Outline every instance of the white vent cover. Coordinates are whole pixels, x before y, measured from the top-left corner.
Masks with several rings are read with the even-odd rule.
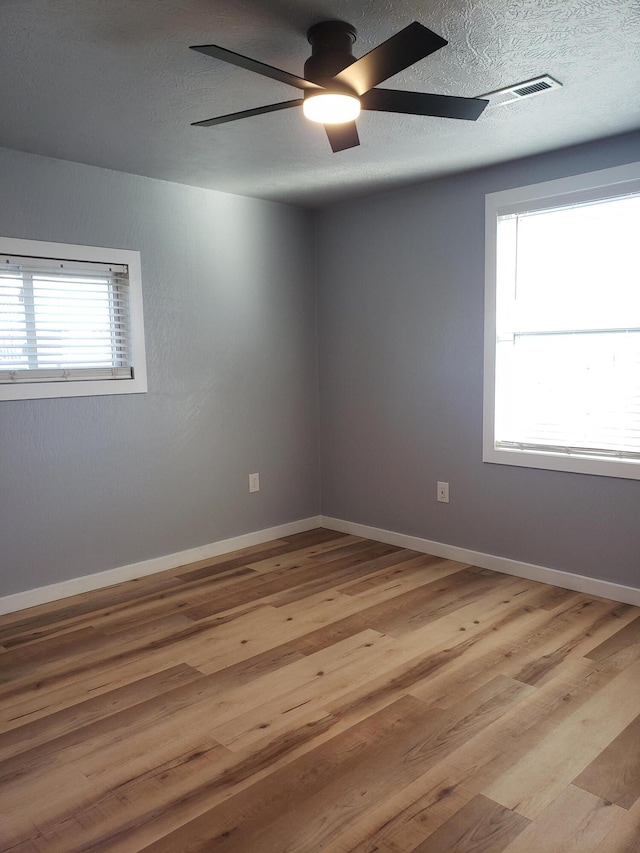
[[[508,87],[478,96],[480,98],[489,100],[488,108],[497,106],[501,106],[555,89],[561,88],[562,84],[553,78],[547,75],[543,75]]]

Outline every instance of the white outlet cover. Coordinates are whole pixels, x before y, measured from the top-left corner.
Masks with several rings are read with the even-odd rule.
[[[249,475],[249,493],[257,492],[260,490],[259,477],[259,473],[254,473]]]

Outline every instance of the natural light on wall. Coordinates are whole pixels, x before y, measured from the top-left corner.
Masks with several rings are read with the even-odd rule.
[[[640,478],[640,262],[638,252],[640,233],[640,188],[635,181],[596,190],[550,196],[543,200],[518,202],[502,197],[506,204],[488,205],[488,255],[491,232],[495,255],[487,261],[487,349],[485,385],[485,461]]]

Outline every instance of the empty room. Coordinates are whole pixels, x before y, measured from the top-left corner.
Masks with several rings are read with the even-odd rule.
[[[640,8],[635,0],[540,0],[472,2],[257,0],[5,0],[0,6],[0,847],[1,853],[210,853],[639,853],[640,841]]]

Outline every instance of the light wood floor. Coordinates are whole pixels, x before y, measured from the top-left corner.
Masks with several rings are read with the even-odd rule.
[[[0,618],[0,850],[30,853],[89,851],[233,851],[237,853],[313,853],[317,851],[372,853],[638,853],[640,849],[640,609],[329,531],[316,530],[143,579]]]

